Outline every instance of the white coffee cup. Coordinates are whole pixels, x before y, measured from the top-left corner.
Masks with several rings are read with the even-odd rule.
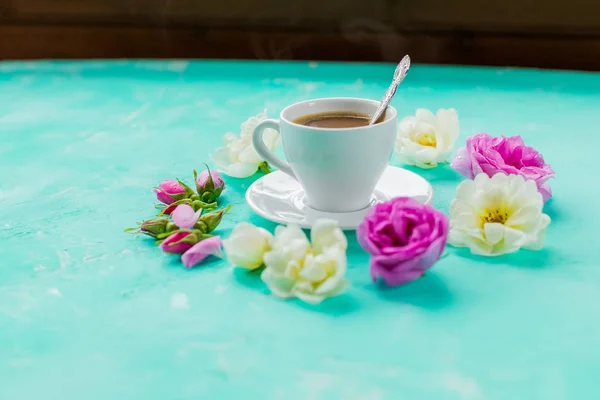
[[[356,98],[324,98],[300,102],[289,106],[281,112],[279,121],[271,119],[261,122],[255,129],[253,135],[253,145],[260,156],[275,167],[299,181],[305,192],[307,204],[313,209],[329,212],[348,212],[360,210],[369,206],[376,185],[387,166],[393,150],[397,132],[397,112],[392,106],[388,107],[384,120],[375,125],[349,128],[323,128],[303,125],[292,122],[297,118],[316,113],[344,111],[363,113],[369,115],[374,113],[379,103],[372,100]],[[279,158],[266,147],[262,138],[264,130],[269,128],[275,129],[280,132],[287,162]]]

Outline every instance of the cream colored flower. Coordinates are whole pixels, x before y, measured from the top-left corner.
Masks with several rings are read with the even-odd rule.
[[[525,181],[521,175],[507,175],[499,173],[490,178],[482,172],[472,180],[463,181],[457,188],[456,197],[452,202],[450,208],[450,229],[448,241],[452,245],[458,247],[467,247],[475,254],[493,256],[515,252],[521,248],[533,250],[538,250],[543,247],[546,227],[550,224],[550,217],[542,212],[543,204],[542,196],[538,191],[534,180]]]
[[[338,295],[346,289],[348,283],[345,277],[347,267],[346,250],[348,241],[335,220],[322,219],[315,222],[311,232],[312,245],[299,227],[295,225],[277,226],[272,244],[272,250],[265,254],[264,260],[266,267],[261,276],[274,295],[283,298],[296,297],[303,301],[313,304],[318,304],[327,297]]]
[[[223,146],[217,149],[211,156],[213,160],[224,173],[230,176],[240,178],[245,178],[254,174],[265,162],[258,154],[254,148],[252,142],[252,134],[257,125],[267,118],[265,110],[256,116],[251,117],[241,125],[241,135],[239,136],[232,133],[225,133],[223,140]],[[263,136],[263,140],[269,150],[275,151],[280,141],[280,136],[278,132],[273,129],[266,129]]]
[[[436,115],[426,109],[416,109],[416,116],[408,116],[401,120],[396,145],[397,154],[403,163],[417,166],[421,168],[434,168],[440,163],[448,161],[459,132],[459,123],[456,109],[439,109]]]
[[[228,239],[223,240],[223,245],[228,261],[235,266],[246,268],[252,270],[263,266],[265,253],[271,249],[271,244],[273,237],[269,232],[262,228],[257,227],[249,223],[243,222],[236,225]]]

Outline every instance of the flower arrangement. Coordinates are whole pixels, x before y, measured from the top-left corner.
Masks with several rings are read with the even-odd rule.
[[[211,171],[208,167],[198,175],[194,170],[195,190],[180,180],[166,180],[160,183],[154,190],[158,201],[163,204],[159,206],[160,210],[158,217],[140,222],[138,228],[130,228],[125,231],[145,234],[156,239],[159,246],[165,253],[182,254],[182,262],[186,268],[190,268],[198,264],[210,255],[222,257],[220,237],[211,234],[218,226],[225,214],[230,210],[231,206],[226,207],[215,210],[217,206],[217,200],[225,188],[225,184],[220,174],[215,171]]]
[[[555,174],[538,151],[526,145],[520,136],[493,137],[484,132],[466,138],[466,145],[458,150],[450,166],[467,178],[458,185],[455,198],[450,205],[449,218],[441,211],[410,198],[395,198],[372,207],[356,231],[357,242],[370,256],[370,275],[374,282],[380,279],[389,286],[396,286],[420,279],[441,257],[447,244],[467,248],[475,255],[494,256],[515,252],[521,249],[538,250],[543,247],[545,234],[551,218],[543,212],[544,203],[553,195],[548,182]],[[294,298],[312,304],[319,304],[327,298],[344,293],[350,283],[346,277],[348,240],[336,221],[329,219],[318,219],[311,228],[309,238],[297,225],[277,226],[273,233],[247,222],[238,223],[225,240],[213,233],[232,206],[219,207],[218,202],[226,186],[222,174],[207,168],[199,174],[194,171],[195,189],[180,180],[165,180],[154,189],[160,210],[157,217],[140,222],[138,228],[127,229],[153,237],[164,253],[180,254],[185,268],[191,268],[210,256],[224,258],[234,267],[261,272],[260,277],[274,296],[285,299]],[[439,109],[436,114],[426,109],[417,109],[415,115],[404,118],[400,123],[396,146],[397,152],[403,163],[423,168],[433,168],[448,161],[459,132],[458,113],[453,109]],[[225,175],[240,178],[252,176],[258,169],[268,173],[271,168],[258,155],[252,145],[252,131],[267,116],[265,111],[243,122],[240,135],[225,133],[223,146],[211,156]],[[279,133],[273,131],[264,133],[267,146],[273,151],[280,142]]]

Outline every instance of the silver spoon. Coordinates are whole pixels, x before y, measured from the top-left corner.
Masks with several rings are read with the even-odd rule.
[[[378,120],[387,108],[396,91],[397,88],[402,81],[405,77],[410,67],[410,57],[407,55],[405,55],[400,62],[395,70],[393,80],[386,92],[382,100],[369,122],[369,125],[372,125],[378,121]]]

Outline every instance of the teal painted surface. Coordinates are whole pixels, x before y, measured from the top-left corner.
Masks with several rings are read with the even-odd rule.
[[[423,279],[398,289],[380,290],[369,279],[366,255],[350,235],[348,276],[354,284],[347,294],[316,307],[273,299],[257,275],[232,270],[219,261],[186,271],[175,257],[165,256],[146,238],[127,235],[122,230],[153,214],[154,197],[150,189],[164,178],[178,177],[190,180],[192,168],[200,169],[225,132],[239,132],[239,123],[266,107],[271,117],[294,101],[327,96],[381,97],[395,66],[391,65],[215,62],[120,62],[61,63],[0,63],[0,399],[512,399],[586,399],[599,397],[600,351],[600,261],[597,163],[600,144],[600,76],[595,74],[499,69],[414,66],[392,103],[403,116],[418,108],[456,107],[462,124],[460,141],[481,130],[494,135],[522,134],[526,142],[540,150],[557,173],[552,185],[555,197],[544,208],[552,218],[545,250],[491,259],[479,258],[454,249]],[[271,229],[273,225],[251,214],[243,200],[244,190],[254,180],[229,180],[223,201],[234,208],[219,230],[225,236],[238,221],[249,221]],[[446,212],[460,177],[447,167],[421,172],[434,185],[435,205]]]

